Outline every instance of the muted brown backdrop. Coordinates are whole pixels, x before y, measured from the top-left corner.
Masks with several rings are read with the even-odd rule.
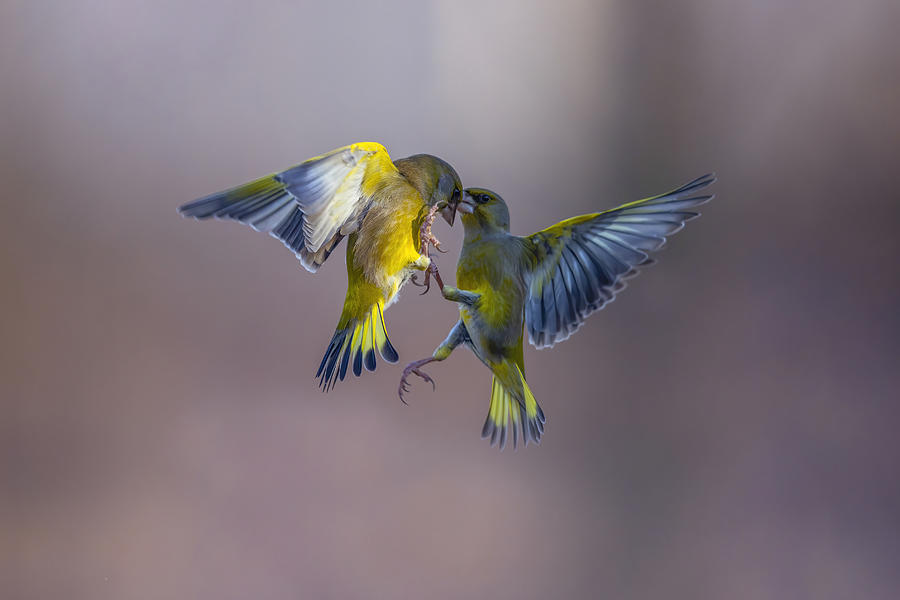
[[[0,595],[8,599],[315,598],[896,598],[900,584],[900,488],[897,430],[900,173],[900,11],[895,1],[476,2],[336,3],[201,1],[4,1],[0,6],[0,335],[0,533]],[[489,398],[489,373],[465,350],[431,370],[439,389],[417,384],[407,408],[395,396],[399,368],[385,368],[319,393],[312,376],[336,321],[345,286],[340,252],[314,277],[274,240],[234,224],[183,221],[174,210],[182,202],[287,166],[334,147],[363,139],[383,142],[396,157],[427,151],[454,163],[466,184],[495,188],[512,204],[514,232],[527,233],[566,217],[656,193],[716,169],[718,199],[659,255],[660,261],[570,340],[550,351],[527,351],[529,379],[549,418],[542,446],[499,453],[478,438]],[[403,361],[429,353],[456,319],[453,305],[408,291],[386,318]],[[452,250],[439,263],[451,275],[462,232],[436,229]]]

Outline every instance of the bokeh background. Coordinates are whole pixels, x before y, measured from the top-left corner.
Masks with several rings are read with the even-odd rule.
[[[895,598],[900,591],[900,488],[898,424],[900,157],[900,7],[895,0],[482,2],[444,1],[389,3],[5,0],[0,6],[0,282],[0,476],[0,595],[7,599],[324,598]],[[278,242],[237,224],[183,220],[174,210],[181,203],[279,169],[338,146],[367,139],[383,142],[395,157],[428,151],[453,163],[467,185],[490,186],[510,200],[514,233],[529,233],[563,218],[654,194],[715,169],[717,199],[658,255],[660,261],[570,340],[550,351],[527,350],[528,377],[549,418],[542,446],[500,453],[478,438],[489,399],[490,374],[464,349],[433,369],[438,392],[418,381],[408,407],[395,397],[400,368],[388,365],[322,395],[312,378],[338,316],[345,288],[342,252],[313,277]],[[456,320],[454,306],[410,289],[386,317],[403,361],[427,355]],[[462,229],[437,228],[450,251],[439,263],[451,281]]]

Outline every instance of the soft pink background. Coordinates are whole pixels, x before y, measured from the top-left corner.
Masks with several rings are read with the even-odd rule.
[[[0,409],[0,594],[5,599],[557,598],[698,599],[896,598],[900,584],[898,441],[900,64],[897,1],[459,2],[354,3],[5,0],[0,7]],[[417,382],[408,408],[394,395],[400,370],[393,365],[320,394],[312,376],[333,330],[345,289],[342,251],[313,277],[276,241],[238,225],[181,220],[177,205],[352,141],[382,141],[396,157],[427,151],[452,162],[468,185],[492,187],[509,199],[515,233],[529,233],[561,219],[663,191],[710,170],[718,171],[717,200],[658,256],[659,262],[574,337],[551,351],[527,351],[529,379],[549,418],[542,446],[500,454],[478,438],[489,399],[490,374],[464,349],[431,370],[439,390]],[[403,361],[427,355],[455,321],[455,306],[410,289],[386,317]],[[462,231],[441,225],[436,230],[452,251],[439,262],[451,280]]]

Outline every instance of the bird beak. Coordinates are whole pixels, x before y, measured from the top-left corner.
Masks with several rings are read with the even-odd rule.
[[[452,227],[454,223],[458,204],[458,202],[454,204],[449,202],[441,211],[441,214],[445,221]]]
[[[474,212],[475,206],[470,200],[470,197],[468,193],[464,193],[462,199],[457,206],[457,210],[465,214],[471,214]]]

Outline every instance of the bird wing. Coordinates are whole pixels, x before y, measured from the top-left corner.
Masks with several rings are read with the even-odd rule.
[[[586,317],[612,300],[615,294],[625,287],[624,280],[637,273],[636,268],[653,262],[647,254],[665,244],[665,237],[679,231],[687,221],[700,214],[689,210],[710,200],[713,195],[697,195],[698,191],[715,181],[715,176],[708,174],[665,194],[629,203],[607,211],[571,218],[524,238],[531,260],[526,273],[528,287],[525,305],[525,321],[531,343],[538,348],[547,347],[566,339],[582,325]]]
[[[231,189],[202,198],[182,206],[179,210],[183,215],[200,219],[212,217],[235,220],[276,237],[294,252],[308,271],[315,272],[344,236],[355,231],[370,205],[377,189],[384,179],[398,172],[385,148],[377,143],[357,143],[337,149],[280,172]]]

